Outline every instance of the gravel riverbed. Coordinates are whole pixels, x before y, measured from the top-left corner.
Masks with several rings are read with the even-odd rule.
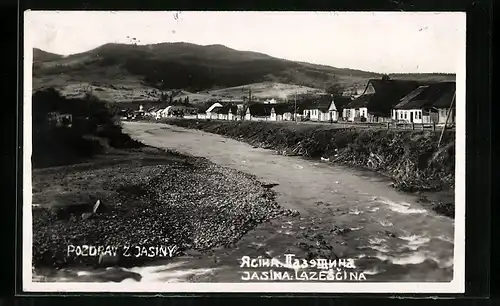
[[[51,266],[60,267],[79,265],[98,265],[99,256],[77,256],[75,252],[68,253],[69,246],[91,245],[96,246],[114,246],[121,250],[126,246],[156,247],[161,246],[173,246],[180,254],[189,249],[204,251],[221,247],[229,247],[235,243],[247,232],[261,223],[279,216],[297,213],[280,208],[270,187],[256,180],[253,176],[214,164],[205,159],[165,152],[151,148],[146,148],[97,157],[88,163],[71,166],[34,170],[33,177],[33,263],[35,267]],[[125,257],[119,250],[115,264],[122,266],[136,265],[148,260],[149,256]],[[96,213],[92,214],[93,205],[98,199],[101,203]]]

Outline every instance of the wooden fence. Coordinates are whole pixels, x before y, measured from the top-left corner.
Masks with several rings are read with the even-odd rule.
[[[397,123],[393,122],[381,123],[355,122],[332,122],[310,121],[287,121],[281,120],[277,121],[273,120],[234,120],[214,119],[202,118],[204,119],[187,118],[183,118],[189,120],[200,120],[205,121],[205,120],[226,122],[229,121],[241,121],[264,122],[279,124],[302,125],[313,125],[330,126],[336,128],[349,128],[370,129],[401,130],[416,131],[420,130],[437,131],[442,131],[444,127],[444,124],[428,123],[423,124],[421,123]],[[168,118],[163,118],[158,120],[150,119],[150,121],[155,121],[159,122],[164,121],[168,121]],[[455,130],[455,125],[449,125],[445,127],[448,130]]]
[[[406,130],[428,130],[437,131],[442,130],[445,126],[444,124],[428,123],[392,123],[386,122],[388,123],[375,123],[371,124],[361,123],[346,123],[340,122],[342,123],[336,123],[346,127],[370,128],[377,128],[391,130],[389,129]],[[456,126],[452,125],[446,125],[446,129],[454,130]]]
[[[439,131],[444,128],[444,124],[428,123],[423,124],[421,123],[397,123],[393,122],[381,123],[355,122],[334,122],[308,121],[300,121],[296,122],[292,121],[277,121],[280,123],[290,124],[309,125],[315,125],[330,126],[340,128],[357,128],[366,129],[371,128],[382,129],[391,130],[389,129],[398,130],[426,130]],[[453,130],[455,129],[455,125],[447,125],[445,129]]]

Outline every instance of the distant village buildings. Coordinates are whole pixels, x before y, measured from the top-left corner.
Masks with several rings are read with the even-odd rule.
[[[358,88],[356,96],[343,94],[335,97],[328,95],[305,96],[300,98],[286,101],[271,99],[257,101],[248,99],[241,100],[231,99],[227,101],[215,100],[212,104],[196,105],[170,105],[164,108],[153,107],[145,111],[142,105],[135,111],[126,115],[127,118],[151,117],[157,119],[172,117],[179,117],[195,119],[228,120],[269,121],[293,121],[332,122],[350,122],[385,123],[389,122],[425,124],[443,124],[447,122],[453,124],[455,120],[455,113],[453,101],[455,97],[455,82],[419,82],[410,80],[373,79],[368,81],[365,87],[361,92]]]

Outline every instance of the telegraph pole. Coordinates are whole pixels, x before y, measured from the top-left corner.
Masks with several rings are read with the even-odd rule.
[[[453,106],[456,98],[456,90],[455,92],[452,99],[450,106],[450,108],[448,112],[446,120],[441,133],[438,144],[438,146],[439,148],[445,131],[446,127],[447,126],[450,115],[453,110]]]
[[[294,115],[295,123],[297,123],[297,90],[295,94],[294,105]]]

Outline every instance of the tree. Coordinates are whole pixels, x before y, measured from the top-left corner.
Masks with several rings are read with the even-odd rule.
[[[344,89],[340,84],[336,83],[331,85],[326,89],[326,91],[327,93],[333,96],[342,96],[344,92]]]
[[[165,93],[160,93],[160,102],[166,102],[167,100],[167,94]]]
[[[383,82],[384,81],[386,81],[390,80],[390,76],[388,74],[384,74],[382,77]]]

